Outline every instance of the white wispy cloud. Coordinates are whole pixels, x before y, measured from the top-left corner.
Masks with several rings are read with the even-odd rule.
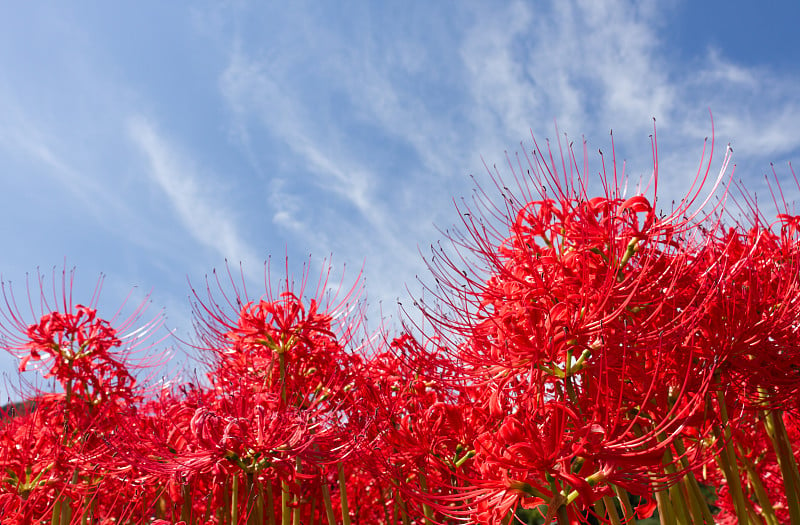
[[[337,155],[331,146],[324,147],[324,140],[318,136],[320,124],[314,120],[311,108],[307,107],[280,82],[282,78],[281,60],[270,64],[250,59],[239,50],[234,52],[231,60],[221,77],[221,90],[227,102],[239,119],[255,114],[260,124],[270,131],[276,139],[283,143],[295,154],[306,160],[308,169],[320,176],[315,182],[348,201],[360,211],[366,219],[380,223],[383,219],[379,210],[373,206],[370,198],[371,174],[341,158],[333,158]],[[239,122],[237,129],[246,130],[246,124]]]
[[[704,136],[710,135],[711,125],[708,110],[713,110],[717,140],[746,146],[735,149],[741,158],[765,163],[777,156],[800,150],[800,97],[796,89],[797,79],[763,68],[755,68],[736,63],[715,49],[703,50],[690,62],[679,62],[669,51],[665,24],[671,7],[616,0],[553,2],[534,11],[530,4],[518,2],[504,10],[490,9],[477,13],[475,28],[467,32],[461,50],[467,76],[465,81],[476,108],[474,115],[477,129],[484,130],[481,142],[492,145],[492,137],[519,130],[527,124],[549,135],[548,124],[556,118],[560,128],[574,137],[584,132],[595,147],[608,143],[608,129],[614,129],[617,144],[636,160],[634,172],[646,175],[649,153],[647,134],[652,132],[651,116],[657,118],[664,165],[662,188],[671,183],[676,194],[696,172]]]
[[[260,60],[246,56],[239,50],[234,50],[230,61],[220,80],[222,94],[234,115],[236,134],[246,148],[252,150],[249,127],[266,130],[280,145],[277,149],[283,150],[301,162],[304,172],[292,174],[292,182],[285,173],[273,173],[269,175],[270,206],[273,211],[273,221],[325,254],[337,247],[337,253],[350,260],[361,260],[370,253],[375,256],[392,254],[392,261],[415,257],[408,244],[400,241],[404,225],[397,223],[391,212],[391,205],[376,196],[376,186],[381,175],[363,163],[349,146],[345,131],[319,120],[309,102],[292,91],[293,85],[282,60]],[[343,203],[357,210],[360,217],[353,217],[344,212],[338,213],[330,224],[311,224],[307,218],[307,198],[291,194],[290,181],[302,189],[307,183],[326,192],[325,202],[316,205],[331,212]],[[352,235],[341,236],[342,231],[357,223],[361,226],[352,227]],[[258,162],[257,155],[251,152],[248,156]],[[339,236],[338,243],[332,239],[335,235]],[[382,261],[375,261],[379,267]]]
[[[12,94],[0,90],[0,112],[5,116],[0,122],[0,151],[6,150],[5,158],[16,157],[36,167],[38,176],[42,176],[63,188],[65,196],[78,201],[98,215],[102,215],[101,208],[105,210],[111,205],[117,213],[121,212],[122,206],[112,190],[91,175],[83,172],[68,155],[72,145],[52,129],[47,127],[39,115],[33,115],[25,111],[25,105],[20,103]],[[23,175],[6,173],[9,177]],[[106,203],[103,207],[99,206],[99,202]]]
[[[233,261],[245,261],[248,266],[258,262],[253,250],[239,234],[234,217],[224,202],[220,202],[213,197],[213,192],[208,189],[214,185],[211,177],[204,179],[200,171],[191,161],[187,159],[159,133],[151,121],[141,116],[130,117],[128,124],[128,130],[130,138],[146,157],[150,168],[149,174],[168,198],[181,222],[191,236],[201,244],[216,251],[219,255]]]
[[[658,54],[659,36],[654,25],[654,14],[630,3],[610,1],[606,2],[554,2],[535,11],[530,4],[517,2],[505,10],[488,10],[480,12],[474,29],[467,32],[462,47],[462,58],[469,76],[464,84],[470,87],[481,129],[489,129],[501,137],[508,129],[521,134],[529,127],[549,127],[555,118],[561,127],[573,133],[606,134],[610,127],[619,127],[621,133],[646,133],[650,125],[649,116],[670,116],[676,87],[669,80],[663,59]]]

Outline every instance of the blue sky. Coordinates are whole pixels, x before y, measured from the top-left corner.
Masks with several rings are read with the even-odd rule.
[[[0,21],[0,229],[3,241],[0,274],[22,293],[26,273],[67,265],[77,267],[76,302],[89,295],[99,273],[106,275],[102,301],[113,311],[133,288],[136,299],[152,291],[150,313],[166,312],[166,326],[187,338],[191,330],[188,280],[199,286],[209,271],[240,260],[252,292],[258,289],[265,259],[288,257],[295,274],[308,259],[318,266],[332,254],[333,265],[354,280],[362,265],[372,326],[381,312],[396,319],[396,301],[420,290],[415,277],[426,272],[420,253],[442,238],[438,230],[459,222],[452,200],[470,196],[474,181],[487,183],[482,160],[503,170],[505,152],[531,146],[531,131],[538,139],[555,138],[554,123],[573,140],[585,135],[590,151],[609,150],[609,130],[613,129],[617,153],[634,179],[650,176],[652,117],[657,119],[663,204],[684,194],[696,170],[713,111],[718,149],[713,165],[718,170],[726,142],[733,145],[737,176],[749,190],[769,199],[763,179],[772,161],[789,194],[794,193],[787,161],[800,162],[800,45],[794,25],[800,17],[798,2],[690,2],[560,1],[545,2],[128,2],[32,2],[5,8]],[[0,356],[0,371],[14,371],[14,359]]]

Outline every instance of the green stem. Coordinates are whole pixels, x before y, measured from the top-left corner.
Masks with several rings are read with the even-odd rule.
[[[573,403],[577,403],[577,394],[574,387],[572,375],[572,363],[571,365],[572,357],[572,349],[568,350],[566,355],[565,372],[564,383],[565,381],[566,391],[570,401]]]
[[[235,473],[232,480],[230,515],[231,517],[231,525],[238,525],[239,516],[238,513],[238,498],[239,486],[238,473]]]
[[[72,509],[70,504],[71,502],[70,498],[65,498],[61,507],[61,524],[71,524]]]
[[[714,522],[707,504],[703,497],[695,478],[690,471],[681,479],[681,483],[688,495],[690,515],[692,519],[692,523],[702,523],[713,524]]]
[[[691,499],[683,484],[677,484],[669,487],[668,492],[677,523],[681,525],[688,525],[696,522],[691,520],[687,512],[687,507],[690,511]],[[666,473],[672,476],[678,475],[671,452],[668,447],[665,451],[662,461]]]
[[[600,517],[602,522],[605,522],[606,515],[611,525],[622,525],[622,523],[617,512],[615,502],[610,496],[604,496],[604,497],[594,502],[594,512]]]
[[[62,501],[61,501],[60,496],[56,501],[53,508],[51,519],[51,525],[60,525]]]
[[[393,502],[392,509],[392,520],[390,523],[393,525],[399,525],[399,504],[395,497]]]
[[[299,504],[299,494],[302,494],[302,489],[299,489],[294,499],[295,504],[292,513],[292,525],[300,525],[300,521],[301,507]],[[302,464],[301,460],[298,456],[296,459],[296,473],[301,473]]]
[[[289,508],[289,503],[291,495],[288,483],[285,481],[281,481],[281,525],[289,525],[291,518]]]
[[[253,496],[252,474],[245,471],[240,487],[240,491],[244,497],[244,505],[243,512],[240,512],[240,516],[244,518],[246,525],[255,525],[254,521],[253,505],[254,501]]]
[[[777,410],[768,410],[764,421],[768,434],[772,441],[784,482],[788,508],[792,525],[800,525],[800,480],[790,441],[784,425],[781,412]]]
[[[668,492],[666,490],[656,491],[655,496],[657,501],[660,524],[663,525],[676,525],[676,521],[671,502],[668,496]]]
[[[632,256],[639,250],[639,239],[633,237],[626,247],[626,251],[621,260],[619,266],[619,270],[623,269],[629,261]]]
[[[557,519],[559,525],[570,525],[570,521],[568,515],[567,508],[566,504],[561,504],[558,508],[556,513]]]
[[[628,494],[626,490],[616,485],[612,485],[612,488],[621,504],[623,510],[624,518],[626,523],[631,521],[634,517],[634,511],[631,505]]]
[[[672,503],[672,507],[675,513],[676,522],[680,525],[690,525],[694,523],[687,512],[689,506],[688,503],[689,498],[683,485],[673,485],[667,490]]]
[[[256,503],[256,525],[263,525],[264,523],[265,505],[264,504],[264,496],[263,487],[259,485]]]
[[[61,493],[57,496],[53,509],[51,519],[51,525],[69,524],[67,511],[70,510],[69,502],[69,498]],[[62,441],[62,445],[67,448],[72,448],[69,444],[70,431],[69,424],[69,407],[72,396],[72,381],[68,380],[65,385],[65,396],[64,411],[63,415],[64,419]]]
[[[386,499],[385,492],[382,487],[378,486],[378,492],[380,500],[380,503],[383,509],[385,524],[389,525],[393,523],[390,519],[388,505]]]
[[[281,525],[289,525],[290,521],[289,505],[289,495],[290,497],[289,487],[286,481],[281,481]],[[286,405],[287,397],[285,375],[286,374],[285,357],[284,351],[279,351],[279,367],[281,387],[281,400],[283,405]]]
[[[343,525],[351,525],[351,522],[349,514],[348,501],[346,489],[346,483],[343,463],[341,461],[337,463],[340,495],[342,515],[342,521]]]
[[[64,498],[61,510],[61,523],[66,524],[70,524],[72,520],[72,505],[71,507],[72,500],[68,497],[64,497]],[[71,483],[74,486],[78,484],[79,478],[79,473],[78,469],[74,469],[72,474]]]
[[[426,525],[431,525],[433,522],[433,515],[431,507],[427,503],[423,503],[422,506],[425,519],[424,521]],[[427,479],[425,474],[421,469],[419,473],[418,472],[420,487],[427,498],[428,495],[428,488]]]
[[[605,520],[606,516],[606,508],[605,503],[603,499],[599,499],[594,502],[593,507],[595,514],[603,520]]]
[[[335,515],[333,510],[330,492],[330,489],[328,485],[327,479],[323,476],[321,487],[328,525],[336,525]]]
[[[403,525],[410,525],[410,521],[406,504],[398,488],[397,490],[396,488],[395,493],[396,494],[395,499],[399,508]]]
[[[65,445],[67,445],[70,432],[69,427],[69,408],[71,401],[73,392],[72,391],[72,381],[68,380],[65,386],[65,394],[64,417],[64,434],[62,437],[63,441],[61,442]]]
[[[230,502],[231,490],[228,490],[231,485],[231,480],[225,480],[223,489],[223,503],[222,508],[218,509],[217,513],[221,524],[224,525],[229,522],[231,505]],[[166,508],[166,502],[163,496],[160,500],[162,504],[160,519],[167,519]]]
[[[686,485],[690,495],[690,499],[692,515],[696,523],[701,523],[713,524],[714,520],[709,508],[708,503],[702,493],[698,482],[693,472],[688,469],[688,462],[686,458],[686,450],[682,439],[676,439],[673,443],[679,456],[682,467],[686,473],[682,481]],[[699,516],[697,512],[699,509]]]
[[[798,466],[792,448],[792,441],[789,436],[783,420],[783,412],[781,411],[776,417],[776,425],[778,432],[787,452],[787,459],[795,485],[795,496],[800,498],[800,472],[798,472]]]
[[[286,371],[285,360],[285,355],[282,350],[279,354],[280,380],[281,384],[281,400],[285,406],[287,400],[287,396],[285,376]]]
[[[612,525],[622,525],[622,522],[618,514],[615,502],[612,498],[608,496],[604,496],[603,499],[604,504]]]
[[[309,521],[308,525],[315,525],[316,520],[316,516],[315,516],[317,500],[316,498],[311,498],[310,507]]]
[[[191,520],[191,496],[189,488],[188,483],[184,483],[181,487],[181,493],[183,501],[181,511],[181,520],[188,524]]]
[[[275,525],[274,499],[272,485],[272,481],[268,479],[266,489],[266,494],[267,516],[268,525]]]
[[[741,484],[741,481],[735,454],[733,448],[726,402],[723,391],[718,389],[716,393],[721,419],[721,424],[723,431],[722,440],[721,440],[723,447],[717,457],[718,462],[722,469],[728,483],[730,492],[732,498],[739,523],[744,524],[749,523],[749,517],[748,506],[746,502]],[[719,441],[720,437],[719,429],[715,427],[714,432]]]
[[[767,525],[780,525],[774,512],[774,508],[764,487],[757,473],[753,464],[742,454],[742,463],[747,472],[748,478],[758,501],[764,519]]]

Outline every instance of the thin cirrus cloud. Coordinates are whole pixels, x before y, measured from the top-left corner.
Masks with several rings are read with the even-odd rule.
[[[378,161],[380,150],[356,152],[345,131],[329,121],[321,121],[312,101],[297,95],[302,89],[293,85],[298,82],[279,60],[270,62],[243,55],[238,46],[220,79],[221,92],[231,112],[232,127],[254,170],[268,180],[268,194],[273,223],[282,228],[295,243],[317,254],[335,254],[337,259],[356,265],[366,261],[367,274],[377,275],[375,290],[377,296],[391,296],[390,286],[401,287],[403,283],[398,277],[411,260],[417,259],[416,244],[403,234],[415,228],[411,217],[402,222],[398,222],[392,199],[381,186],[386,167]],[[273,145],[270,156],[254,152],[254,136],[266,136]],[[295,168],[272,171],[276,156],[287,159]],[[393,267],[390,280],[373,269]],[[352,99],[362,100],[358,93],[347,92],[344,86],[342,91]]]
[[[279,142],[285,144],[291,153],[304,161],[304,169],[317,175],[313,183],[347,201],[369,222],[377,226],[386,220],[370,195],[371,178],[373,174],[353,164],[349,159],[335,158],[329,141],[327,152],[323,146],[325,141],[319,137],[323,124],[313,122],[310,112],[314,111],[280,84],[275,72],[268,70],[267,66],[236,52],[221,77],[221,91],[229,106],[233,110],[234,126],[246,137],[248,122],[240,122],[255,117],[258,125],[262,126]]]
[[[150,121],[142,116],[129,118],[128,131],[131,139],[148,161],[149,174],[166,196],[189,235],[202,245],[215,251],[221,256],[243,261],[252,265],[256,260],[253,249],[240,236],[234,219],[226,208],[226,204],[214,200],[212,191],[208,191],[209,186],[213,186],[213,181],[202,181],[197,170],[191,161],[186,159],[161,135]]]

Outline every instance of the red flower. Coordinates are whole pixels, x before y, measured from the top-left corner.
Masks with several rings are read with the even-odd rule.
[[[144,302],[126,319],[120,320],[121,309],[109,320],[99,317],[96,306],[102,282],[98,282],[91,300],[87,305],[73,303],[72,294],[74,271],[62,270],[61,291],[57,291],[54,272],[52,298],[48,294],[43,276],[38,276],[39,293],[35,295],[28,291],[29,309],[35,316],[37,308],[40,312],[37,319],[28,321],[16,301],[10,283],[2,282],[2,290],[5,306],[0,313],[0,329],[5,337],[3,343],[4,349],[20,359],[19,371],[25,371],[33,365],[44,373],[44,377],[53,377],[60,383],[69,403],[78,402],[91,407],[106,404],[124,407],[133,399],[136,379],[132,373],[132,369],[150,367],[158,364],[157,359],[133,361],[133,355],[151,348],[155,343],[147,341],[147,337],[163,323],[161,315],[142,326],[136,326],[146,306]]]
[[[33,366],[59,382],[62,391],[51,393],[36,391],[21,393],[35,409],[0,424],[0,470],[9,474],[2,482],[9,494],[15,494],[15,498],[4,497],[6,509],[18,507],[23,515],[39,519],[50,516],[56,504],[77,513],[92,500],[97,515],[122,515],[135,499],[137,488],[131,481],[135,470],[108,447],[118,429],[128,427],[136,410],[135,403],[143,398],[145,391],[137,387],[132,368],[152,365],[153,361],[131,360],[133,353],[148,348],[147,335],[162,324],[161,316],[134,330],[143,309],[143,304],[127,319],[119,321],[119,312],[108,321],[98,317],[96,306],[100,283],[88,305],[74,304],[72,300],[73,272],[63,271],[60,290],[54,284],[52,298],[46,291],[43,278],[39,275],[39,294],[28,292],[29,308],[21,309],[15,300],[10,284],[2,283],[4,307],[0,313],[3,348],[21,359],[20,372]],[[21,313],[27,309],[39,318],[30,321]]]
[[[503,205],[493,205],[482,191],[475,200],[483,212],[462,212],[466,233],[450,233],[458,255],[439,252],[430,265],[439,286],[426,291],[440,302],[436,309],[423,307],[439,338],[450,341],[451,356],[476,389],[475,401],[483,409],[473,462],[480,475],[466,491],[476,504],[501,497],[504,505],[569,504],[569,512],[579,515],[602,496],[610,494],[610,482],[644,496],[679,479],[684,470],[677,461],[678,456],[694,465],[708,460],[693,447],[681,454],[672,448],[675,440],[691,437],[690,444],[709,430],[702,417],[717,362],[701,350],[693,337],[703,325],[704,311],[710,302],[702,275],[695,262],[713,243],[718,223],[707,219],[710,215],[691,209],[709,172],[698,174],[699,183],[672,214],[658,216],[652,199],[642,194],[626,197],[615,172],[600,175],[601,196],[590,197],[588,173],[580,173],[572,149],[558,165],[549,149],[543,153],[537,146],[523,176],[513,173],[520,191],[516,193],[495,178],[503,196]],[[667,474],[662,463],[665,452],[672,451],[676,469]],[[658,166],[654,143],[654,188],[657,184]],[[499,523],[505,515],[481,518]],[[477,256],[478,262],[465,268],[470,256]],[[704,237],[693,236],[697,228],[704,228]]]
[[[276,289],[267,283],[263,297],[250,299],[244,286],[231,279],[233,295],[220,285],[216,293],[208,285],[208,299],[202,302],[195,292],[196,346],[208,364],[210,385],[177,389],[148,404],[142,427],[148,444],[130,448],[130,460],[150,473],[153,484],[170,486],[179,484],[179,489],[168,497],[174,506],[191,497],[184,493],[208,491],[208,501],[193,501],[193,513],[201,516],[228,497],[234,480],[240,483],[240,516],[257,511],[267,503],[255,503],[253,495],[271,493],[278,499],[289,492],[293,501],[300,501],[325,481],[330,465],[342,461],[359,448],[367,421],[352,416],[353,406],[358,402],[357,379],[363,367],[359,346],[353,344],[362,316],[354,286],[339,299],[328,293],[327,273],[323,275],[311,298],[307,298],[309,275],[305,273],[297,287],[288,275]],[[126,435],[120,441],[133,441],[133,435]]]

